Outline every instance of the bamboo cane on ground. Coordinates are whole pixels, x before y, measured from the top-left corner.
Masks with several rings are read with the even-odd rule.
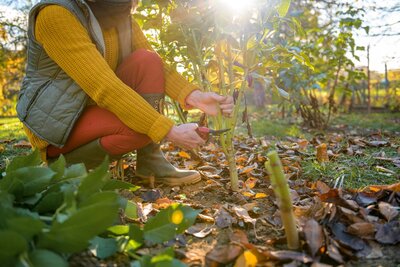
[[[276,151],[273,151],[267,154],[269,161],[265,162],[265,166],[270,176],[271,183],[274,191],[277,198],[283,225],[285,230],[288,245],[289,249],[297,249],[299,246],[298,230],[297,232],[295,217],[294,216],[292,202],[287,181],[284,174],[281,162]]]

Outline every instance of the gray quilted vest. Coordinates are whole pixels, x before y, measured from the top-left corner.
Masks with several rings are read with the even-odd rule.
[[[103,56],[105,53],[105,45],[101,29],[95,17],[86,3],[82,0],[44,0],[35,5],[31,10],[29,15],[28,38],[28,49],[26,73],[21,88],[17,105],[17,113],[20,120],[37,136],[58,147],[62,147],[66,142],[73,127],[86,105],[88,97],[81,87],[60,68],[47,54],[43,48],[36,40],[34,31],[35,25],[35,20],[39,11],[46,5],[55,4],[62,6],[72,12],[88,31],[93,42]],[[118,29],[120,48],[120,61],[131,52],[131,22],[128,18]]]

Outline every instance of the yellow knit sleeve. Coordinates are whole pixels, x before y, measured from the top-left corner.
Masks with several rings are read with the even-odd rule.
[[[137,132],[146,134],[155,142],[162,140],[173,126],[173,122],[169,119],[155,111],[143,98],[119,79],[109,66],[103,57],[92,42],[87,30],[83,27],[79,21],[73,14],[63,7],[55,5],[49,5],[40,11],[36,20],[35,31],[36,38],[43,46],[48,55],[98,104],[96,105],[111,111],[129,127]]]
[[[166,82],[165,86],[166,94],[173,99],[178,101],[183,107],[187,107],[185,101],[187,96],[194,90],[199,89],[196,85],[190,83],[181,75],[174,69],[170,66],[164,62],[165,83]],[[133,48],[134,50],[142,48],[149,50],[154,51],[137,22],[132,18],[133,43]]]

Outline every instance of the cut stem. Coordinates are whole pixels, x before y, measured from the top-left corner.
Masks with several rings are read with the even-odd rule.
[[[284,175],[283,168],[280,160],[276,151],[273,151],[267,154],[269,161],[265,162],[265,166],[268,171],[270,175],[271,183],[274,191],[277,198],[283,225],[285,230],[288,245],[289,249],[297,249],[299,246],[299,241],[293,209],[292,201],[287,181]]]
[[[228,161],[229,167],[230,176],[231,186],[232,191],[237,191],[239,190],[238,179],[238,175],[236,163],[234,150],[231,148],[232,149],[228,149],[226,155]]]

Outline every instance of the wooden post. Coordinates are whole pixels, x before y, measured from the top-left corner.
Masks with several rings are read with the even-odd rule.
[[[370,45],[368,45],[367,50],[367,63],[368,61],[367,70],[367,82],[368,98],[367,96],[368,102],[368,114],[370,114],[371,110],[371,96],[370,79]]]

